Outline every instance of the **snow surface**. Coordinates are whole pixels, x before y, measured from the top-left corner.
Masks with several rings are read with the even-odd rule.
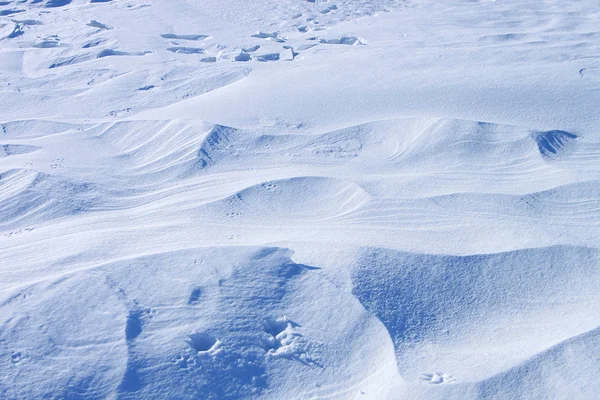
[[[258,0],[0,0],[0,399],[456,399],[597,399],[600,392],[600,238],[600,4],[596,0]]]

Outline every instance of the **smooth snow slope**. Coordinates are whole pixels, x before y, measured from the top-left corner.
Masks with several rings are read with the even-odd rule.
[[[209,0],[25,0],[0,3],[0,399],[454,399],[595,399],[600,397],[600,381],[594,376],[600,361],[600,104],[600,6],[596,1],[472,0],[281,0],[277,1]]]

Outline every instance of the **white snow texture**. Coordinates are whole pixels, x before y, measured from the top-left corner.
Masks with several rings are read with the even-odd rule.
[[[593,0],[0,0],[0,399],[152,399],[595,400],[600,393],[600,233],[600,2]]]

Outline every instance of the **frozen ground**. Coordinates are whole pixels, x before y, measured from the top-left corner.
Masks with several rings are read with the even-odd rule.
[[[392,400],[559,399],[589,400],[600,396],[600,236],[600,4],[594,0],[336,0],[146,0],[0,0],[0,399],[388,399]]]

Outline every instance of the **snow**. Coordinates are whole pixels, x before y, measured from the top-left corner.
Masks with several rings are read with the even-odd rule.
[[[593,373],[599,363],[600,295],[600,55],[600,5],[595,1],[474,0],[259,0],[45,0],[0,1],[0,399],[407,399],[592,399],[600,396],[600,382]]]

